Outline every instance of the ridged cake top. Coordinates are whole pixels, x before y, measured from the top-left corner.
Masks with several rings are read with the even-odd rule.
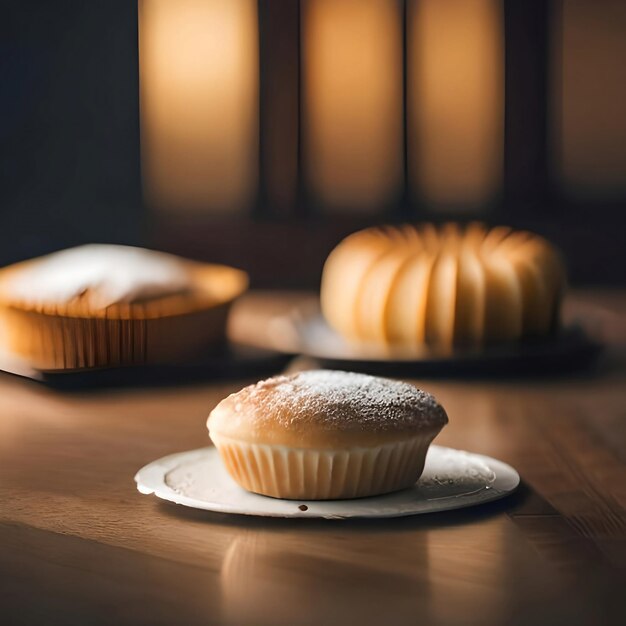
[[[475,223],[466,227],[451,223],[439,227],[429,224],[369,228],[349,235],[331,252],[324,266],[321,287],[321,306],[325,319],[334,330],[352,342],[373,346],[412,348],[427,346],[437,353],[449,354],[453,347],[475,348],[488,343],[508,342],[550,334],[558,325],[560,303],[565,281],[565,269],[558,251],[541,236],[501,226],[491,228]]]
[[[85,297],[91,310],[103,309],[117,303],[131,303],[184,292],[190,288],[190,275],[184,261],[173,255],[135,247],[118,245],[90,244],[61,251],[21,264],[18,271],[10,273],[3,282],[2,291],[4,297],[18,302],[32,305],[43,304],[65,304],[79,297]]]
[[[285,376],[277,376],[249,386],[223,400],[212,412],[207,424],[211,434],[256,443],[281,444],[302,448],[341,445],[374,445],[388,441],[395,441],[420,433],[437,433],[448,421],[445,411],[432,395],[407,383],[361,374],[337,371],[315,370]]]

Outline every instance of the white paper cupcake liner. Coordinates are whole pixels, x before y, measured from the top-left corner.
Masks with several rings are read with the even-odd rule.
[[[410,487],[418,480],[423,470],[428,447],[434,437],[434,433],[427,433],[405,440],[372,447],[356,447],[340,450],[294,448],[287,446],[248,443],[210,434],[229,473],[238,484],[250,491],[264,495],[286,499],[321,500],[356,498],[381,494]]]

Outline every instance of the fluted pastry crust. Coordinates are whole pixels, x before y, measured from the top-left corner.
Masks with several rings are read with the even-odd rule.
[[[488,229],[480,224],[471,224],[466,229],[450,223],[438,228],[430,224],[370,228],[350,235],[333,250],[324,266],[321,290],[321,309],[330,326],[350,340],[388,346],[429,346],[448,349],[458,345],[479,346],[486,343],[518,340],[525,337],[547,335],[557,324],[565,276],[563,264],[555,248],[543,238],[525,231],[515,231],[507,227]]]

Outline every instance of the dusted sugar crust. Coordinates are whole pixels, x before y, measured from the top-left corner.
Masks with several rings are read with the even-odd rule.
[[[406,439],[421,434],[435,436],[448,421],[445,411],[432,395],[404,382],[347,372],[316,370],[285,376],[277,376],[249,386],[221,401],[209,417],[207,424],[211,436],[252,443],[289,446],[299,448],[324,448],[369,447]]]
[[[122,302],[129,303],[183,293],[192,289],[192,279],[184,261],[173,255],[130,246],[99,244],[89,244],[59,251],[20,265],[19,271],[11,274],[3,280],[2,290],[6,298],[33,306],[49,303],[62,305],[81,297],[89,297],[93,308],[103,308]]]
[[[477,346],[497,342],[515,341],[528,337],[547,335],[557,327],[565,276],[563,263],[555,248],[543,238],[526,231],[515,231],[507,227],[488,228],[476,223],[464,228],[451,223],[438,228],[430,224],[365,229],[347,237],[330,254],[324,266],[321,289],[322,312],[331,327],[349,340],[378,346],[419,347],[427,346],[448,350],[454,346]]]
[[[89,244],[64,250],[9,266],[0,270],[0,306],[15,310],[45,315],[75,318],[122,319],[150,319],[196,312],[231,301],[247,288],[247,277],[244,272],[225,266],[197,263],[169,254],[131,246],[100,244]]]

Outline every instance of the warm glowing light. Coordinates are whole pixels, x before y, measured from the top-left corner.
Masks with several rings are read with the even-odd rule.
[[[314,194],[326,206],[355,211],[375,211],[393,200],[402,179],[402,18],[399,3],[387,0],[303,0],[303,45],[305,158],[307,180]]]
[[[258,175],[258,38],[256,0],[139,0],[142,156],[143,178],[147,203],[156,209],[170,210],[229,212],[249,210],[256,191]]]
[[[596,2],[559,2],[562,19],[560,33],[555,33],[554,65],[560,80],[555,82],[553,96],[556,107],[555,117],[560,126],[560,132],[556,138],[558,169],[566,190],[577,195],[596,194],[622,197],[626,191],[626,84],[622,59],[626,59],[626,4],[621,0],[596,0]]]
[[[504,60],[502,3],[495,0],[411,0],[409,5],[408,44],[408,82],[410,138],[409,149],[409,169],[413,186],[428,205],[461,208],[481,207],[498,192],[502,180],[504,91],[503,84]]]

